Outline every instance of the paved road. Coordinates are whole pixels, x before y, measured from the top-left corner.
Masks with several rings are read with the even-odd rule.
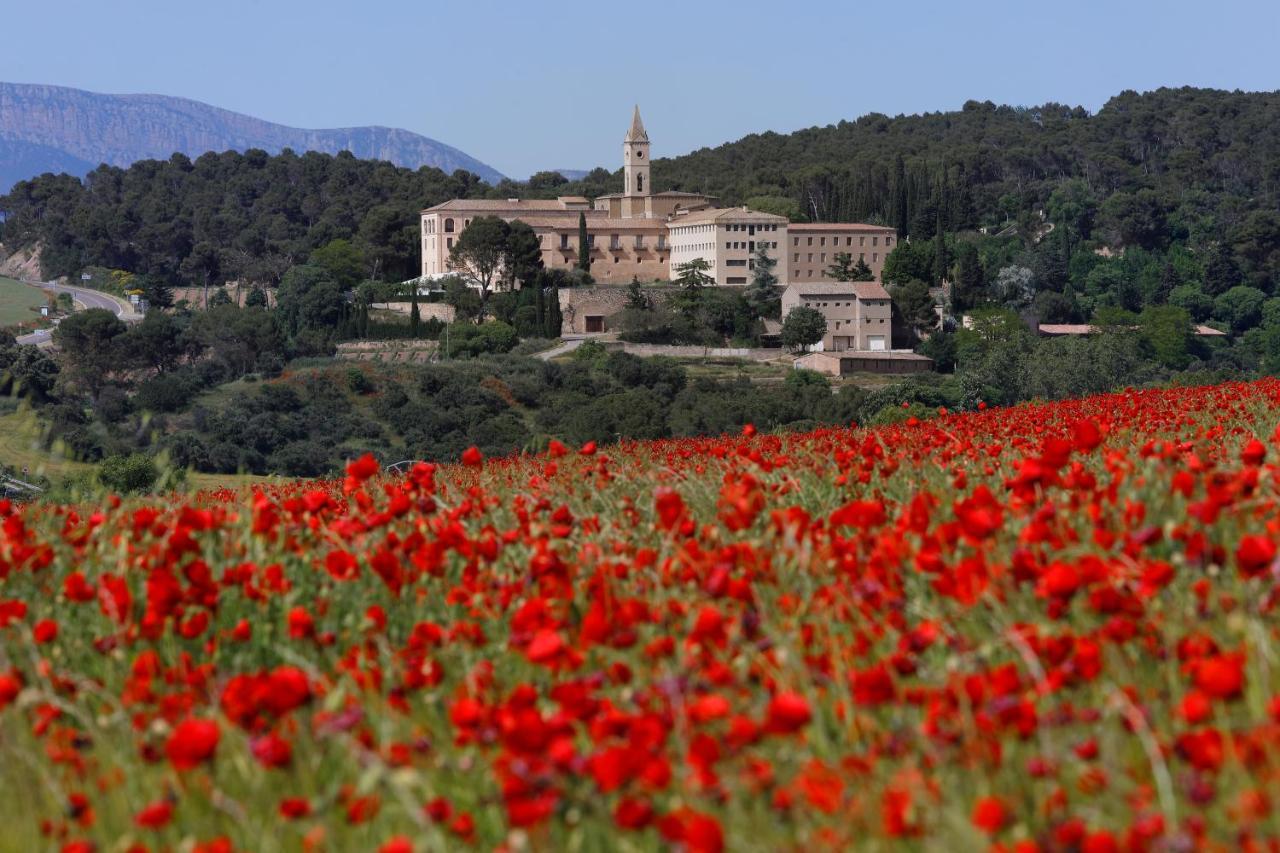
[[[50,282],[39,283],[27,281],[28,285],[56,293],[69,293],[84,309],[99,308],[110,311],[125,322],[135,322],[141,319],[125,301],[99,291],[68,285],[63,285]],[[46,345],[52,339],[52,329],[43,329],[17,338],[19,344]]]
[[[584,343],[585,339],[581,338],[565,339],[564,342],[555,346],[550,349],[535,353],[533,357],[541,360],[548,361],[552,359],[569,353],[576,349]]]

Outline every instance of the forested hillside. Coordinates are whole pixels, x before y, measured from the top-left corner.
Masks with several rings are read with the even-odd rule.
[[[1065,227],[1067,254],[1080,241],[1160,252],[1180,244],[1199,252],[1226,243],[1236,267],[1264,271],[1253,280],[1272,279],[1280,261],[1280,94],[1164,88],[1148,94],[1121,93],[1095,114],[1058,104],[1023,109],[970,101],[961,111],[892,118],[879,115],[789,134],[766,133],[654,163],[655,187],[712,193],[727,205],[745,203],[799,220],[878,220],[916,237],[1011,225],[1027,240],[1051,223]],[[364,250],[370,278],[405,278],[416,269],[415,211],[455,195],[515,196],[595,195],[621,189],[620,174],[598,169],[571,183],[555,173],[538,173],[526,183],[484,184],[471,173],[405,169],[350,157],[253,151],[137,163],[127,169],[98,168],[84,180],[49,175],[19,185],[0,201],[6,246],[43,243],[46,275],[66,275],[86,266],[114,267],[198,285],[208,278],[243,276],[272,285],[290,265],[305,261],[310,251],[336,238],[350,238]]]
[[[338,238],[357,242],[368,262],[367,277],[400,281],[417,273],[417,213],[422,207],[450,198],[482,192],[487,188],[475,174],[459,170],[451,176],[436,168],[402,169],[384,161],[360,160],[349,154],[285,153],[275,156],[253,149],[245,153],[205,154],[194,161],[178,153],[166,161],[142,161],[124,169],[101,165],[82,181],[67,175],[49,175],[17,184],[9,195],[0,199],[0,209],[5,215],[4,242],[11,247],[41,243],[44,274],[48,277],[68,275],[93,265],[161,277],[172,283],[196,284],[238,278],[274,285],[291,266],[305,262],[313,250]]]

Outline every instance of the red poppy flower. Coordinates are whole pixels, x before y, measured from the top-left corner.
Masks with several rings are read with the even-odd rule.
[[[1008,810],[1004,803],[999,797],[991,796],[981,797],[976,803],[972,815],[972,822],[974,826],[986,833],[992,835],[996,834],[1003,828],[1008,818]]]
[[[179,770],[189,770],[212,758],[220,739],[220,730],[214,721],[197,718],[188,718],[177,725],[171,734],[166,744],[166,754],[173,767]]]

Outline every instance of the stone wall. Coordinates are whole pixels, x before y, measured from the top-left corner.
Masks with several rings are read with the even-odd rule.
[[[453,306],[445,303],[437,303],[419,302],[419,315],[423,321],[434,319],[444,322],[453,322],[455,315],[455,310]],[[403,302],[373,303],[370,308],[384,310],[410,317],[412,310],[412,302]]]

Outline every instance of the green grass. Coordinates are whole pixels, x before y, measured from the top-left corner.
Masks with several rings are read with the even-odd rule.
[[[43,477],[56,484],[63,479],[89,473],[95,465],[68,458],[54,450],[45,450],[42,442],[43,426],[35,415],[27,409],[0,415],[0,462],[20,472],[25,468],[33,477]],[[204,490],[239,487],[255,483],[280,482],[279,478],[246,474],[208,474],[189,471],[185,480],[190,490]]]
[[[43,291],[10,278],[0,276],[0,327],[10,326],[37,319],[39,315],[36,309],[47,303]]]

